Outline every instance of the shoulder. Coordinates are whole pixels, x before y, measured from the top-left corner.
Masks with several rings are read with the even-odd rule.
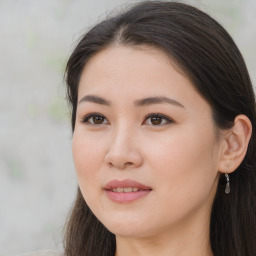
[[[39,250],[41,251],[36,251],[25,253],[17,254],[12,256],[65,256],[63,252],[59,252],[51,250]]]

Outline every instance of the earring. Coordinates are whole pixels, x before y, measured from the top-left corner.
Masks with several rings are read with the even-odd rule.
[[[225,174],[227,184],[226,182],[226,184],[225,193],[228,194],[230,193],[230,187],[229,176],[226,172]]]

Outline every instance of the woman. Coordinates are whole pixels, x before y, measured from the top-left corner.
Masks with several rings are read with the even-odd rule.
[[[255,98],[250,79],[243,58],[230,36],[216,21],[198,9],[181,3],[153,1],[146,1],[135,6],[121,14],[106,20],[95,26],[81,39],[67,63],[66,73],[68,96],[72,111],[73,145],[73,154],[79,185],[77,197],[66,227],[65,240],[65,252],[66,256],[94,255],[114,255],[118,256],[135,255],[189,255],[220,256],[228,255],[253,256],[256,252],[256,207],[255,203],[256,191],[256,168],[255,131],[256,127]]]

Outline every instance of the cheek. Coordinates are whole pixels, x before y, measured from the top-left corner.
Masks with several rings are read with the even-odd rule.
[[[79,130],[74,132],[73,137],[72,146],[73,158],[76,171],[79,185],[81,189],[85,191],[87,190],[91,190],[91,187],[96,187],[94,186],[98,179],[98,170],[100,170],[102,163],[104,159],[103,148],[103,144],[101,140],[96,140],[91,136],[85,136],[84,132],[80,132]],[[88,193],[83,193],[86,194]]]
[[[80,171],[81,169],[85,171],[86,169],[90,170],[90,167],[95,164],[99,163],[99,161],[98,160],[102,158],[103,154],[104,144],[104,136],[96,136],[92,133],[84,131],[83,127],[78,127],[74,132],[73,136],[72,145],[72,149],[74,162],[76,167],[77,167],[77,171]],[[82,168],[86,166],[88,167],[86,168]]]
[[[72,147],[73,157],[77,178],[80,189],[84,199],[91,209],[98,209],[98,199],[100,196],[100,176],[99,171],[101,167],[102,159],[102,143],[97,143],[97,139],[96,141],[89,136],[85,136],[84,132],[80,132],[76,131],[73,135]]]
[[[153,137],[155,136],[148,137],[144,140],[144,144],[145,152],[148,156],[147,158],[148,160],[152,159],[153,160],[152,164],[161,165],[171,169],[172,170],[174,169],[182,171],[182,170],[190,172],[189,170],[195,168],[196,165],[205,165],[206,161],[207,162],[215,160],[211,157],[215,155],[214,145],[215,141],[214,135],[210,132],[205,133],[205,130],[201,130],[191,127],[193,128],[188,127],[187,129],[174,129],[170,132],[161,136]],[[190,168],[183,168],[186,166],[190,166]]]
[[[148,158],[153,170],[156,170],[154,178],[156,187],[160,188],[161,193],[166,201],[177,208],[181,209],[185,207],[192,207],[206,199],[210,194],[217,175],[217,152],[213,147],[215,140],[213,133],[206,133],[205,130],[194,129],[186,130],[185,129],[180,132],[175,132],[173,136],[171,134],[158,141],[158,145]],[[148,144],[146,148],[151,148]]]

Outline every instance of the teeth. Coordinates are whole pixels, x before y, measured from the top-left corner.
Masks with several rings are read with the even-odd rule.
[[[133,190],[133,188],[124,188],[124,190],[123,188],[124,192],[132,192]]]
[[[123,188],[117,187],[119,188],[112,188],[112,190],[113,192],[122,193],[136,192],[139,191],[139,188],[127,187],[129,188]]]
[[[119,193],[124,192],[124,189],[122,188],[117,188],[117,192]]]

